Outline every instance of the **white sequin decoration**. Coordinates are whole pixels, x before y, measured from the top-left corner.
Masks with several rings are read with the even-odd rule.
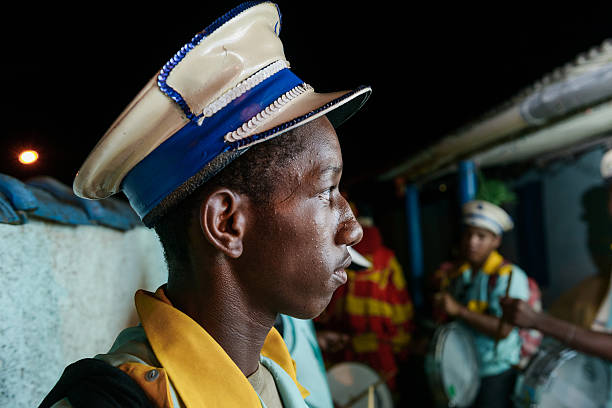
[[[304,83],[297,86],[279,97],[275,101],[234,131],[227,133],[224,138],[226,142],[232,142],[243,139],[256,133],[257,128],[264,124],[276,112],[288,103],[304,93],[315,90],[309,85]]]
[[[264,68],[238,84],[233,88],[227,91],[214,101],[206,106],[202,111],[202,115],[198,120],[198,125],[202,125],[202,124],[206,117],[210,117],[225,107],[231,102],[273,75],[280,71],[289,67],[289,63],[284,60],[278,60]]]

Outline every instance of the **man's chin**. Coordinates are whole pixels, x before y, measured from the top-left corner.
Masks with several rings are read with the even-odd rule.
[[[324,310],[322,310],[318,312],[302,311],[294,313],[287,313],[287,315],[298,319],[308,320],[313,319],[319,316],[323,311]]]
[[[315,304],[310,304],[304,307],[299,310],[295,310],[290,313],[284,313],[292,317],[300,319],[313,319],[317,317],[322,314],[325,310],[331,299],[331,295],[328,299],[323,300]]]
[[[467,259],[468,262],[473,265],[479,265],[483,263],[485,261],[480,257],[472,256],[468,256]]]

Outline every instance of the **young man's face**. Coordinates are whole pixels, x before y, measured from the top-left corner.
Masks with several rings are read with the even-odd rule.
[[[268,206],[255,217],[255,223],[248,228],[255,234],[247,237],[244,254],[249,263],[248,282],[255,297],[272,311],[286,314],[301,318],[313,318],[320,314],[328,304],[334,291],[347,280],[344,269],[351,263],[347,247],[358,242],[362,236],[362,231],[347,202],[342,196],[338,188],[342,170],[342,157],[336,134],[328,119],[324,117],[304,126],[303,137],[309,138],[307,146],[279,176],[277,188],[272,198],[272,205]]]
[[[464,226],[461,242],[461,247],[462,253],[465,259],[472,264],[481,265],[485,262],[491,252],[499,247],[501,242],[501,238],[490,231],[486,229],[472,226]]]

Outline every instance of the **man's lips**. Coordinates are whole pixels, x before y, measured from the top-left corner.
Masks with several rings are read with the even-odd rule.
[[[352,261],[352,257],[349,255],[347,255],[347,256],[344,260],[341,265],[338,269],[346,269],[351,265]]]
[[[347,276],[345,269],[349,267],[352,261],[352,259],[350,255],[348,255],[343,262],[340,267],[335,270],[332,276],[342,285],[342,284],[346,283],[348,277]]]

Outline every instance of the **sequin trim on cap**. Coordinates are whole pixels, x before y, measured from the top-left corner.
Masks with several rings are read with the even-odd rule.
[[[366,86],[360,86],[353,91],[331,101],[317,109],[278,126],[260,133],[254,134],[232,142],[229,142],[224,151],[231,151],[248,147],[252,144],[259,143],[284,131],[295,126],[299,123],[316,115],[341,102],[366,89]]]
[[[271,104],[237,129],[226,134],[224,138],[226,142],[231,143],[248,137],[256,133],[257,129],[270,119],[274,113],[275,113],[291,101],[295,99],[299,96],[307,92],[313,92],[314,90],[310,85],[303,83],[290,90],[281,96]]]
[[[170,86],[167,82],[168,77],[174,68],[184,59],[188,52],[194,49],[205,38],[224,24],[246,10],[261,3],[265,3],[267,1],[250,1],[241,4],[220,17],[199,33],[194,36],[191,41],[184,45],[162,68],[158,76],[157,84],[161,92],[169,97],[178,104],[187,118],[192,121],[197,121],[198,117],[191,110],[187,102],[180,93]]]
[[[202,125],[205,118],[210,117],[222,109],[234,100],[241,96],[246,92],[259,84],[271,76],[284,69],[290,68],[288,62],[284,60],[279,60],[260,70],[248,78],[238,84],[233,88],[227,91],[222,95],[203,109],[201,116],[198,120],[198,125]]]

